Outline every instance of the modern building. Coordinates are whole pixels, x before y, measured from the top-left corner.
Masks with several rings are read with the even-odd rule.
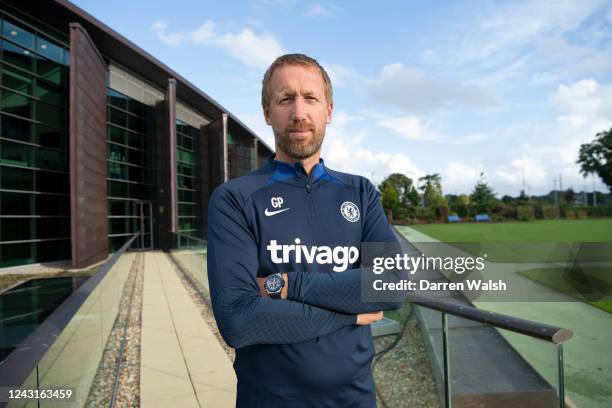
[[[202,91],[152,56],[92,16],[65,0],[23,0],[0,3],[0,99],[0,268],[70,259],[73,267],[83,267],[104,259],[138,230],[142,233],[136,247],[144,249],[170,249],[175,232],[204,238],[208,198],[213,188],[223,182],[253,170],[271,155],[271,149],[239,120]]]

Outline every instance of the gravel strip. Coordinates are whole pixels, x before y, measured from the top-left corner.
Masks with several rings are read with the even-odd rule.
[[[406,407],[415,408],[431,408],[443,406],[439,399],[438,392],[432,372],[428,354],[423,341],[417,319],[414,314],[410,316],[402,338],[392,350],[381,356],[375,358],[374,370],[373,374],[377,389],[377,402],[379,408],[402,408]],[[391,344],[397,336],[385,336],[374,338],[375,351],[379,352]]]
[[[116,395],[113,407],[140,407],[140,351],[142,300],[144,277],[144,253],[137,253],[133,262],[127,279],[124,285],[118,314],[106,344],[101,363],[96,374],[85,407],[93,407],[110,406],[115,381],[117,381]],[[117,370],[119,374],[116,380]]]

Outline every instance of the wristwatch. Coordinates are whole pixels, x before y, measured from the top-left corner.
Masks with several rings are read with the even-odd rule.
[[[285,280],[283,278],[281,273],[276,273],[268,276],[264,283],[264,288],[265,290],[271,298],[281,298],[281,292],[285,284]]]

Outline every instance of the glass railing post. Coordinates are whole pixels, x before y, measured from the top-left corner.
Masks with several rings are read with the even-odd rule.
[[[564,372],[563,349],[563,343],[558,343],[557,346],[558,368],[558,384],[559,406],[561,408],[565,408],[564,385]]]
[[[443,353],[444,373],[445,405],[446,408],[452,408],[451,393],[451,387],[450,364],[449,346],[448,335],[448,317],[446,313],[442,313],[442,317]]]

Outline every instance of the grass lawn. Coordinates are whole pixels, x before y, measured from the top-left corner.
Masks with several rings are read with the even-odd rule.
[[[444,224],[413,225],[411,228],[454,246],[475,256],[482,256],[486,254],[488,260],[494,262],[524,263],[529,262],[570,262],[575,260],[590,261],[605,261],[612,262],[612,217],[602,219],[576,220],[542,220],[527,222]]]
[[[450,242],[612,242],[612,218],[603,218],[601,219],[573,220],[539,220],[528,222],[517,222],[445,224],[431,224],[411,225],[410,227],[441,241]]]
[[[589,267],[580,269],[580,273],[574,273],[568,268],[538,268],[517,272],[520,274],[534,281],[556,290],[570,295],[576,298],[608,312],[612,314],[612,272],[610,268],[600,267]],[[589,280],[590,286],[585,283],[585,278]]]

